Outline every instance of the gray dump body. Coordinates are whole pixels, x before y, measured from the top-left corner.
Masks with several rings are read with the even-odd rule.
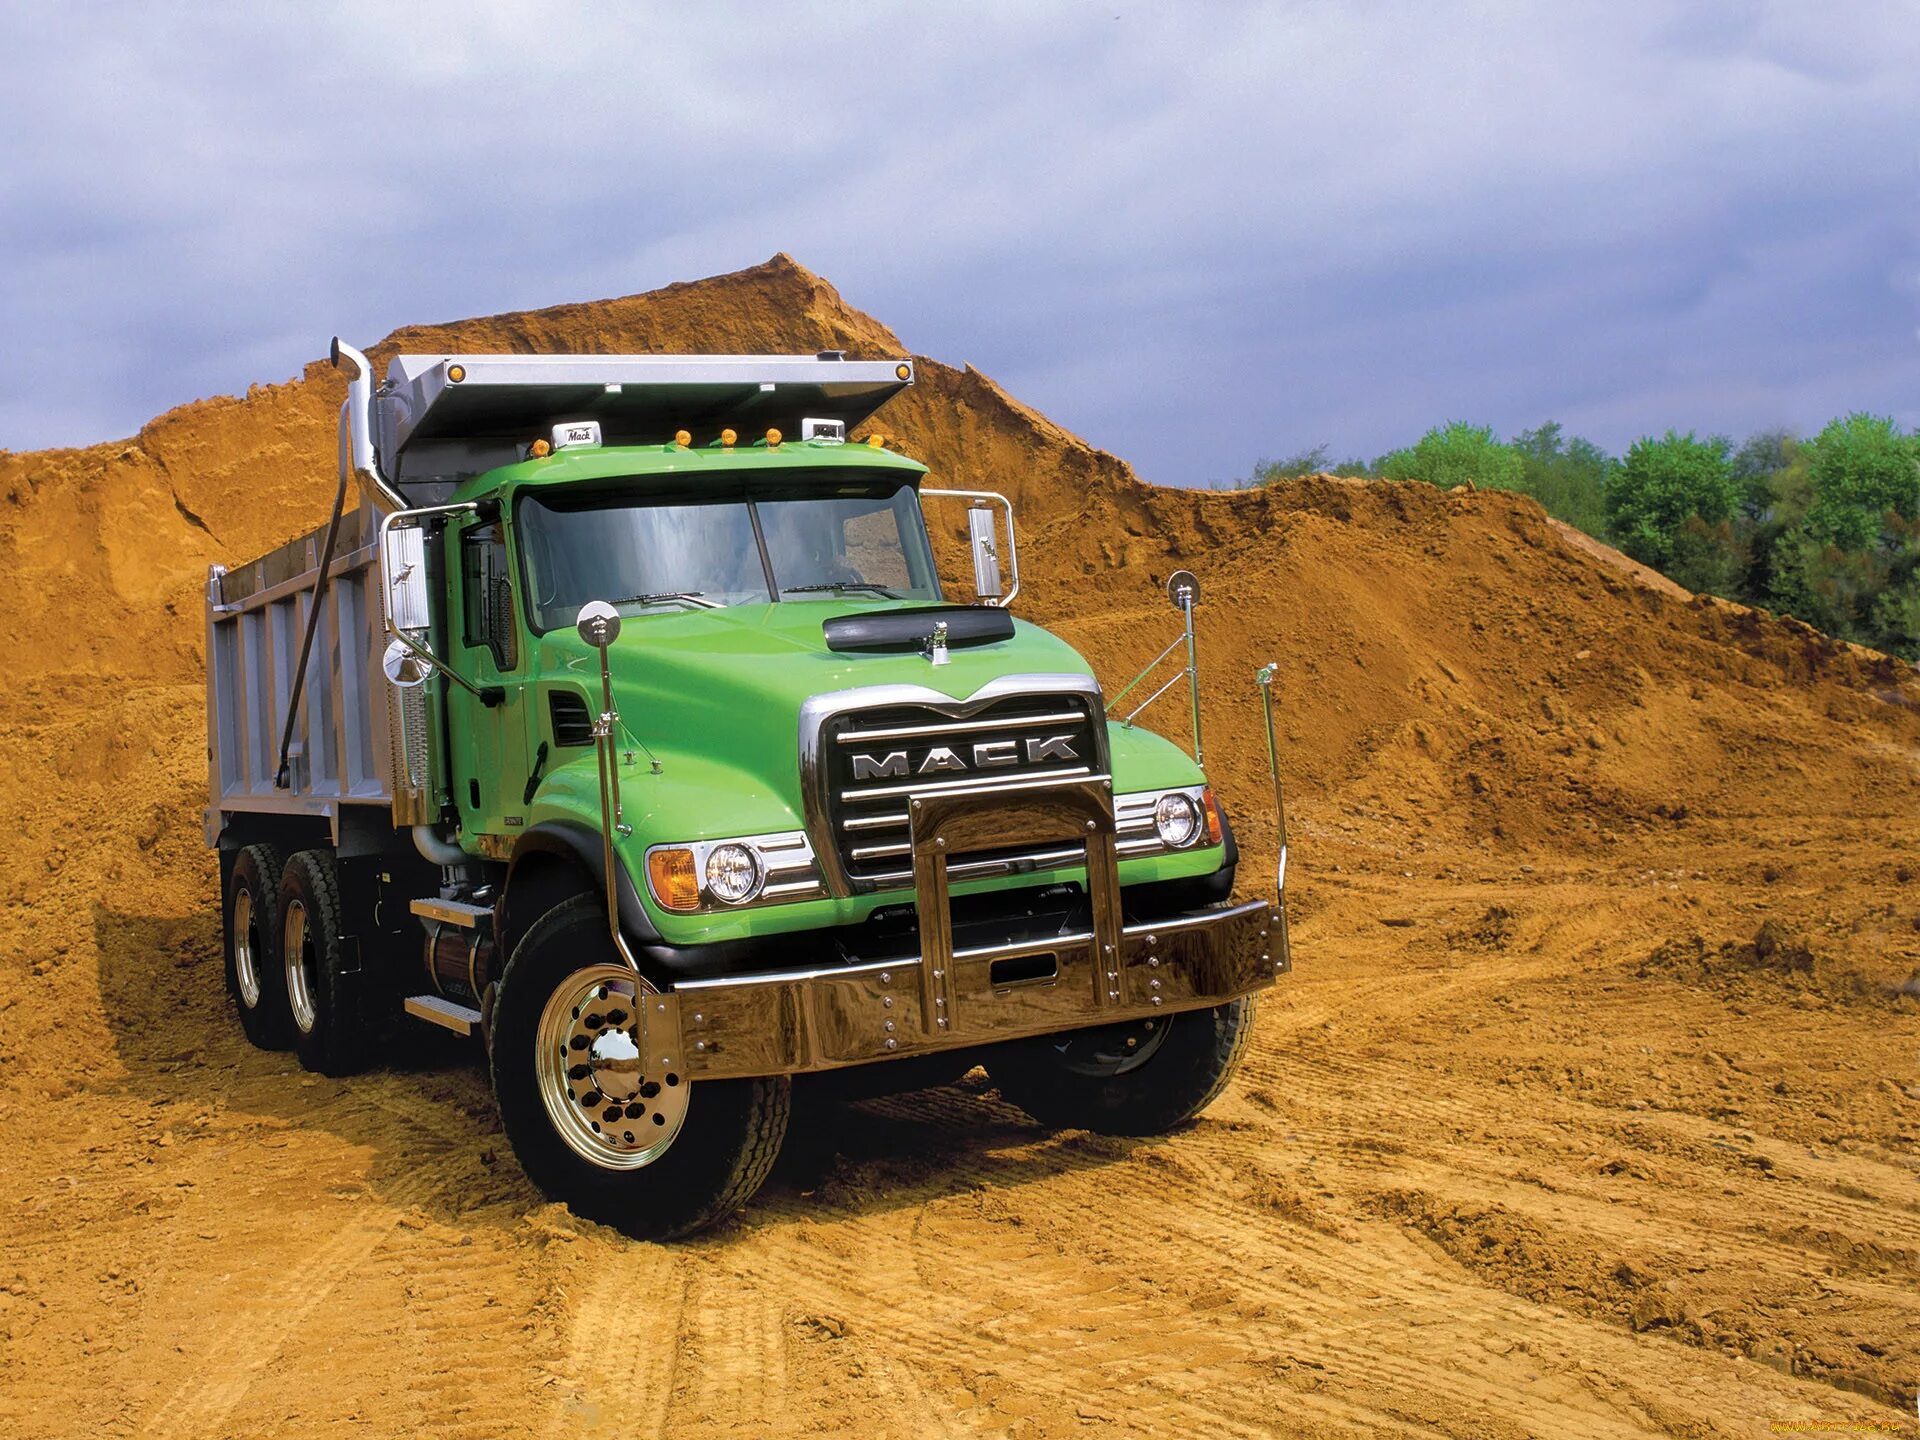
[[[289,787],[276,788],[277,763],[293,677],[312,604],[325,526],[233,571],[214,568],[206,595],[209,772],[208,841],[214,844],[233,814],[256,813],[329,817],[336,846],[342,842],[342,807],[365,806],[382,822],[391,806],[400,704],[423,704],[421,690],[397,691],[380,668],[385,638],[380,605],[376,515],[366,506],[343,516],[289,755]]]

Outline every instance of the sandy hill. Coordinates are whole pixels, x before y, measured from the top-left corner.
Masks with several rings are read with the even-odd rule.
[[[1172,567],[1202,573],[1206,721],[1220,773],[1244,809],[1258,811],[1251,675],[1261,661],[1280,659],[1289,772],[1303,788],[1304,818],[1332,824],[1315,797],[1356,786],[1349,806],[1392,816],[1411,844],[1461,832],[1530,842],[1549,832],[1581,843],[1682,807],[1778,805],[1781,770],[1846,794],[1890,783],[1888,753],[1865,736],[1912,737],[1915,687],[1909,667],[1836,644],[1801,626],[1688,599],[1683,592],[1638,583],[1623,557],[1554,525],[1525,497],[1318,478],[1249,493],[1213,494],[1159,488],[1012,398],[985,375],[921,356],[916,387],[877,420],[949,483],[1005,490],[1021,510],[1026,615],[1065,629],[1117,688],[1172,624],[1156,587]],[[0,637],[30,690],[198,680],[202,634],[200,588],[209,562],[238,563],[321,521],[332,491],[333,420],[345,387],[321,361],[296,380],[176,408],[129,440],[79,450],[0,455]],[[809,351],[834,346],[859,357],[904,354],[905,343],[784,254],[753,269],[625,298],[397,331],[374,349],[375,362],[408,350]],[[1178,696],[1153,713],[1163,729],[1180,727]]]
[[[299,379],[179,407],[121,443],[0,458],[0,796],[11,838],[0,858],[0,1434],[560,1434],[686,1434],[921,1433],[1269,1435],[1278,1414],[1311,1435],[1730,1434],[1729,1426],[1881,1428],[1914,1406],[1912,1171],[1920,1152],[1919,985],[1920,686],[1909,666],[1654,583],[1517,496],[1318,478],[1232,495],[1159,488],[1013,399],[984,375],[921,356],[918,385],[878,419],[946,481],[1008,491],[1020,507],[1024,615],[1060,629],[1116,689],[1175,632],[1159,583],[1177,565],[1199,572],[1207,760],[1247,843],[1246,887],[1271,874],[1273,839],[1253,670],[1278,660],[1298,971],[1265,999],[1243,1079],[1192,1133],[1138,1147],[1036,1133],[977,1083],[796,1130],[792,1159],[734,1229],[678,1251],[632,1245],[544,1206],[505,1154],[479,1069],[413,1054],[348,1083],[323,1082],[241,1041],[221,991],[214,865],[203,844],[202,587],[208,563],[245,561],[325,518],[342,381],[318,362]],[[750,270],[627,298],[399,331],[374,349],[770,350],[900,354],[904,343],[785,255]],[[1147,718],[1182,738],[1185,706],[1172,696]],[[637,1294],[657,1343],[627,1346]]]

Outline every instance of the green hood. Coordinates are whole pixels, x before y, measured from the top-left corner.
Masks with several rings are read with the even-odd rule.
[[[652,614],[627,619],[609,654],[625,743],[639,751],[640,764],[623,776],[631,809],[647,799],[647,814],[629,814],[638,832],[656,838],[696,839],[799,825],[799,713],[807,699],[830,692],[886,684],[913,684],[963,699],[997,678],[1015,674],[1092,674],[1085,660],[1067,644],[1040,628],[1017,620],[1011,640],[951,650],[949,664],[937,667],[920,653],[837,653],[826,646],[821,623],[837,615],[897,607],[842,601],[827,603],[784,603]],[[578,674],[593,709],[598,709],[597,657],[569,631],[555,631],[542,640],[542,674]],[[701,796],[725,797],[719,804],[701,804]],[[646,763],[649,756],[662,766],[656,777]]]

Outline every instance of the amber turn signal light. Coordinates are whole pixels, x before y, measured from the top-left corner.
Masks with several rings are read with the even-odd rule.
[[[656,900],[667,910],[685,912],[698,910],[700,903],[699,885],[695,871],[694,856],[690,849],[677,847],[661,847],[651,851],[647,858],[649,880]]]
[[[1210,787],[1204,789],[1201,798],[1201,808],[1204,821],[1207,845],[1216,845],[1222,842],[1222,827],[1220,809],[1212,791]]]

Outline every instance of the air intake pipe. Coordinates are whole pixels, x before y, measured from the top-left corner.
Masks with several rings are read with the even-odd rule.
[[[342,412],[343,446],[350,445],[352,467],[366,498],[377,508],[390,512],[407,509],[406,502],[381,473],[373,437],[372,394],[372,367],[365,354],[335,336],[331,341],[329,355],[331,365],[338,370],[345,359],[355,370],[349,381],[348,399]]]
[[[373,436],[373,368],[364,353],[336,336],[330,341],[329,362],[337,370],[345,360],[352,368],[347,399],[340,412],[340,461],[342,468],[340,500],[336,500],[336,525],[340,501],[344,499],[346,468],[350,465],[364,497],[375,509],[391,514],[409,509],[408,504],[381,472]],[[410,828],[416,850],[430,862],[445,867],[461,866],[472,857],[432,826],[418,823]],[[383,593],[389,594],[383,546],[381,569]]]

